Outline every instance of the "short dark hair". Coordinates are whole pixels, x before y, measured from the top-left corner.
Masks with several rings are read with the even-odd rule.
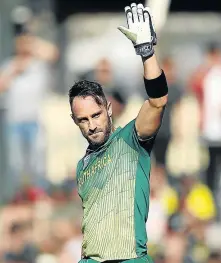
[[[72,103],[75,97],[81,97],[85,98],[85,97],[89,96],[93,97],[97,104],[100,105],[107,105],[107,101],[102,87],[99,83],[91,81],[86,80],[82,80],[77,82],[70,88],[69,93],[69,100],[71,107],[72,105]]]

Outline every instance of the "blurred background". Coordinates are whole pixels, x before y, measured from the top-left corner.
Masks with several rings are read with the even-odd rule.
[[[124,7],[132,1],[120,0],[105,1],[97,0],[72,1],[56,0],[0,0],[0,249],[0,263],[57,263],[78,263],[81,252],[81,221],[82,213],[81,202],[77,194],[75,172],[77,162],[84,154],[87,144],[71,120],[68,99],[68,91],[75,81],[82,79],[96,80],[103,85],[106,95],[113,105],[113,119],[116,126],[123,126],[136,116],[146,97],[143,84],[141,59],[136,56],[132,44],[116,29],[120,25],[125,25]],[[184,0],[150,0],[140,2],[151,7],[159,43],[156,49],[161,65],[166,74],[169,88],[169,99],[162,125],[152,152],[150,211],[147,224],[149,253],[156,263],[205,263],[221,263],[221,100],[221,6],[218,0]]]

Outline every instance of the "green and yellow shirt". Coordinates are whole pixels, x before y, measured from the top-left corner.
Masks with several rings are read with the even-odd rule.
[[[84,213],[82,226],[83,238],[82,251],[84,257],[88,257],[98,261],[127,259],[140,257],[147,254],[147,246],[146,221],[148,216],[149,204],[149,196],[150,152],[154,141],[154,137],[144,142],[139,141],[135,128],[135,119],[123,128],[118,128],[114,131],[105,144],[95,151],[88,154],[78,162],[77,173],[78,191],[82,200]]]

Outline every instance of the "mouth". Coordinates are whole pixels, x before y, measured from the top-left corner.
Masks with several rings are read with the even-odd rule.
[[[89,135],[90,137],[94,137],[98,136],[101,132],[97,132]]]

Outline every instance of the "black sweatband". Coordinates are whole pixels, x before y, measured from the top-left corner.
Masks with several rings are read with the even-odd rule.
[[[154,79],[151,79],[149,80],[145,78],[144,79],[145,88],[148,96],[151,98],[159,98],[164,96],[168,94],[168,88],[166,79],[163,69],[162,72],[160,76]]]

